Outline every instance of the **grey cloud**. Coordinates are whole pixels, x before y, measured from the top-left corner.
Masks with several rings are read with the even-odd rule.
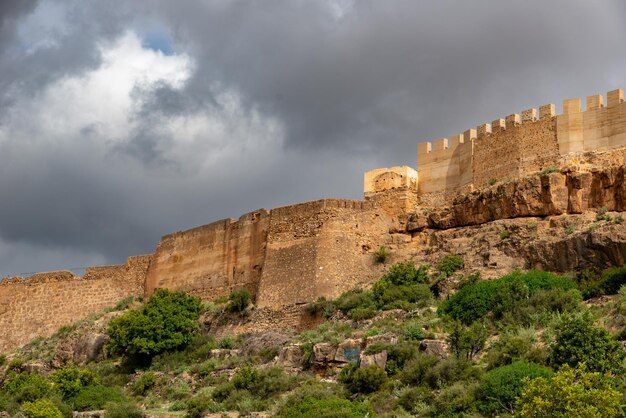
[[[100,65],[99,45],[115,39],[127,30],[143,31],[151,20],[170,33],[174,52],[190,54],[195,70],[182,91],[165,85],[149,90],[137,88],[133,98],[142,105],[127,116],[135,123],[128,140],[103,137],[101,126],[90,123],[64,143],[44,136],[31,149],[10,140],[0,144],[0,193],[5,201],[0,206],[0,262],[16,270],[15,251],[1,249],[11,245],[23,252],[22,260],[45,249],[46,265],[53,266],[51,255],[59,251],[59,262],[121,261],[127,255],[151,251],[161,234],[253,210],[322,197],[360,197],[362,170],[401,164],[415,165],[416,142],[454,134],[479,124],[529,107],[626,86],[625,2],[616,0],[589,3],[583,0],[527,1],[522,4],[495,0],[458,1],[368,0],[349,2],[344,14],[338,17],[328,1],[235,1],[69,1],[0,2],[0,114],[8,116],[17,98],[34,97],[61,77],[81,74]],[[159,128],[184,115],[220,115],[225,109],[218,95],[233,91],[242,99],[244,119],[256,113],[279,124],[284,131],[284,143],[267,148],[254,132],[237,132],[237,118],[229,122],[221,144],[213,145],[214,138],[198,138],[183,157],[173,154],[181,139]],[[64,31],[55,34],[57,43],[29,54],[19,53],[15,30],[42,5],[61,5],[64,11]],[[241,151],[222,156],[220,147],[240,141]],[[0,122],[11,132],[13,119],[1,115]],[[206,167],[202,155],[215,156]]]

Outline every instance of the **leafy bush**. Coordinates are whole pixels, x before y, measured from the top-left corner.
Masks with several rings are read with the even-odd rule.
[[[318,399],[311,397],[305,397],[282,408],[276,416],[278,418],[298,418],[305,417],[328,418],[358,418],[374,416],[374,412],[369,405],[359,402],[352,402],[346,399],[335,398],[323,399]]]
[[[494,369],[486,373],[481,380],[478,396],[480,402],[478,408],[484,414],[489,415],[493,415],[497,413],[507,412],[512,413],[514,408],[515,400],[521,393],[524,378],[532,379],[538,377],[550,378],[552,372],[546,367],[535,364],[522,361],[518,361],[511,364]]]
[[[105,418],[140,418],[144,417],[144,414],[140,408],[135,404],[127,401],[127,402],[116,403],[110,402],[105,405]]]
[[[534,294],[541,290],[556,289],[576,289],[576,284],[570,279],[546,272],[538,271],[520,272],[518,271],[494,280],[489,280],[463,286],[452,296],[441,304],[439,308],[440,313],[447,314],[468,324],[486,316],[491,313],[495,319],[500,319],[505,312],[511,310],[514,305],[520,301],[524,301]]]
[[[348,317],[353,320],[358,321],[370,319],[376,316],[378,312],[377,308],[369,307],[359,307],[354,309],[353,309],[348,312]]]
[[[351,311],[359,310],[372,309],[376,308],[371,292],[360,289],[353,289],[340,295],[334,302],[336,308],[345,314],[350,314]]]
[[[536,345],[535,329],[531,328],[524,328],[513,332],[505,332],[497,341],[492,344],[490,349],[486,356],[488,368],[490,369],[510,364],[517,360],[524,360],[531,362],[542,364],[546,361],[548,355],[547,351]]]
[[[610,295],[617,294],[621,286],[626,284],[626,266],[622,266],[608,269],[602,272],[601,276],[594,279],[590,273],[585,276],[585,290],[584,294],[585,298],[589,298],[604,295]]]
[[[80,411],[96,410],[103,409],[108,402],[123,403],[127,401],[126,397],[119,388],[115,388],[98,385],[86,386],[78,392],[74,397],[69,400],[75,410]]]
[[[33,402],[46,396],[50,391],[50,386],[44,377],[38,374],[30,373],[27,372],[17,373],[11,370],[8,374],[3,386],[4,390],[14,398],[16,402],[20,403],[25,402]]]
[[[366,354],[375,354],[383,351],[387,351],[387,362],[385,370],[388,374],[393,375],[402,369],[407,362],[413,359],[416,355],[416,346],[410,342],[401,342],[394,344],[378,343],[370,345],[365,351]]]
[[[204,416],[208,412],[216,412],[221,409],[211,397],[207,392],[201,392],[193,397],[188,399],[185,403],[186,405],[186,413],[185,417],[190,418],[200,418]]]
[[[378,391],[388,380],[387,375],[383,369],[375,365],[370,365],[365,367],[356,369],[344,374],[342,377],[342,381],[351,392],[356,393],[370,393]]]
[[[140,378],[133,384],[132,388],[132,392],[137,395],[145,396],[151,388],[155,385],[157,380],[156,375],[152,372],[148,372],[143,374],[142,374]]]
[[[32,402],[25,402],[22,407],[22,410],[25,416],[29,418],[63,418],[63,414],[55,404],[51,400],[45,399],[39,399]]]
[[[229,301],[227,306],[227,310],[234,313],[243,313],[247,308],[250,303],[252,298],[252,294],[247,289],[243,288],[242,289],[233,291],[229,295]]]
[[[567,365],[574,367],[583,361],[590,371],[622,373],[624,369],[623,362],[626,355],[619,342],[614,339],[605,329],[594,326],[592,317],[586,313],[582,315],[572,315],[565,317],[558,328],[555,341],[550,358],[550,362],[558,366]]]
[[[422,307],[427,306],[433,299],[433,295],[430,289],[427,285],[418,283],[410,285],[395,285],[387,281],[381,280],[373,286],[373,293],[377,306],[382,309],[400,309],[409,310],[415,307]]]
[[[107,347],[110,352],[132,355],[141,355],[151,357],[162,352],[183,347],[189,344],[198,328],[196,322],[200,313],[201,303],[199,298],[189,296],[183,292],[172,292],[165,289],[158,289],[141,309],[132,310],[113,320],[109,323],[108,330],[109,340]]]
[[[407,261],[394,264],[389,269],[387,273],[382,276],[380,282],[387,282],[396,285],[410,285],[420,283],[425,283],[429,280],[428,271],[428,265],[422,265],[418,269],[412,261]]]
[[[376,262],[381,263],[385,263],[385,261],[389,258],[390,254],[389,248],[383,245],[374,253],[375,258]]]
[[[511,234],[509,230],[508,230],[505,229],[500,232],[499,236],[501,240],[505,240],[509,238]]]
[[[73,368],[63,368],[53,373],[50,378],[55,384],[55,388],[60,392],[64,399],[68,399],[74,396],[84,387],[97,383],[97,379],[95,375],[88,370]]]
[[[449,277],[455,272],[462,268],[464,263],[463,259],[460,255],[454,254],[448,254],[438,263],[437,268],[438,272],[445,277]]]
[[[622,394],[614,386],[610,377],[597,372],[588,372],[584,364],[580,364],[575,370],[566,365],[549,380],[543,377],[532,379],[525,378],[522,391],[515,404],[516,412],[515,416],[521,418],[548,417],[568,417],[572,416],[587,417],[620,417],[624,412],[621,404]]]

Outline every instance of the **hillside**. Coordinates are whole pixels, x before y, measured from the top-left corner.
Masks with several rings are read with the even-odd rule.
[[[481,280],[479,273],[464,274],[464,258],[450,253],[433,266],[416,266],[412,261],[389,264],[390,250],[382,248],[376,253],[385,273],[370,289],[355,289],[330,302],[322,298],[304,307],[311,329],[299,333],[286,327],[269,331],[236,333],[255,321],[259,311],[244,290],[206,303],[169,290],[157,292],[145,306],[140,300],[125,299],[115,307],[59,331],[49,339],[40,338],[2,358],[0,408],[8,416],[50,417],[73,416],[95,417],[172,416],[382,417],[437,416],[557,416],[557,411],[570,411],[570,416],[622,416],[624,392],[624,350],[621,342],[626,335],[626,268],[615,268],[596,274],[588,269],[577,275],[560,276],[535,270],[513,272],[490,281]],[[129,317],[141,317],[140,313],[147,314],[151,321],[132,322]]]

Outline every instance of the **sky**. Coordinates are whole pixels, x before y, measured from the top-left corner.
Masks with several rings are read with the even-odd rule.
[[[124,262],[127,256],[153,252],[161,235],[253,211],[327,197],[360,199],[364,171],[401,164],[416,167],[416,143],[451,135],[521,110],[555,102],[560,113],[562,99],[597,94],[626,86],[626,3],[622,0],[529,0],[518,2],[497,0],[262,0],[0,0],[0,277]]]

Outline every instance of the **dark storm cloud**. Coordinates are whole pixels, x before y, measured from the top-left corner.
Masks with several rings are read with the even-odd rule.
[[[625,3],[620,0],[585,1],[575,0],[504,2],[497,0],[454,1],[292,0],[85,1],[0,1],[0,197],[0,273],[77,265],[99,260],[120,262],[127,255],[152,251],[160,235],[251,210],[322,197],[359,197],[363,170],[399,164],[415,165],[416,142],[453,134],[529,107],[568,98],[599,93],[626,85]],[[113,134],[106,122],[94,117],[72,131],[47,133],[60,127],[36,117],[42,108],[21,103],[38,103],[59,80],[86,75],[104,65],[101,51],[129,31],[137,34],[154,49],[154,39],[167,43],[167,55],[190,57],[189,77],[182,87],[164,82],[132,89],[127,131]],[[53,108],[73,105],[47,99]]]
[[[163,1],[160,8],[179,42],[192,50],[199,68],[183,94],[187,97],[207,97],[207,87],[214,80],[238,88],[251,103],[269,114],[276,115],[287,125],[287,145],[307,148],[334,147],[354,152],[355,148],[371,152],[384,143],[395,143],[393,157],[405,154],[404,146],[434,135],[447,135],[507,112],[520,111],[515,106],[520,104],[539,105],[564,90],[570,95],[606,87],[605,71],[618,71],[619,66],[610,69],[611,63],[624,62],[624,9],[620,2],[603,2],[604,8],[582,1],[525,1],[523,7],[514,2],[488,1],[460,2],[372,1],[342,2],[349,5],[344,16],[333,18],[329,2],[291,1],[270,1],[261,2],[239,1],[229,2],[215,1],[187,3],[187,8]]]

